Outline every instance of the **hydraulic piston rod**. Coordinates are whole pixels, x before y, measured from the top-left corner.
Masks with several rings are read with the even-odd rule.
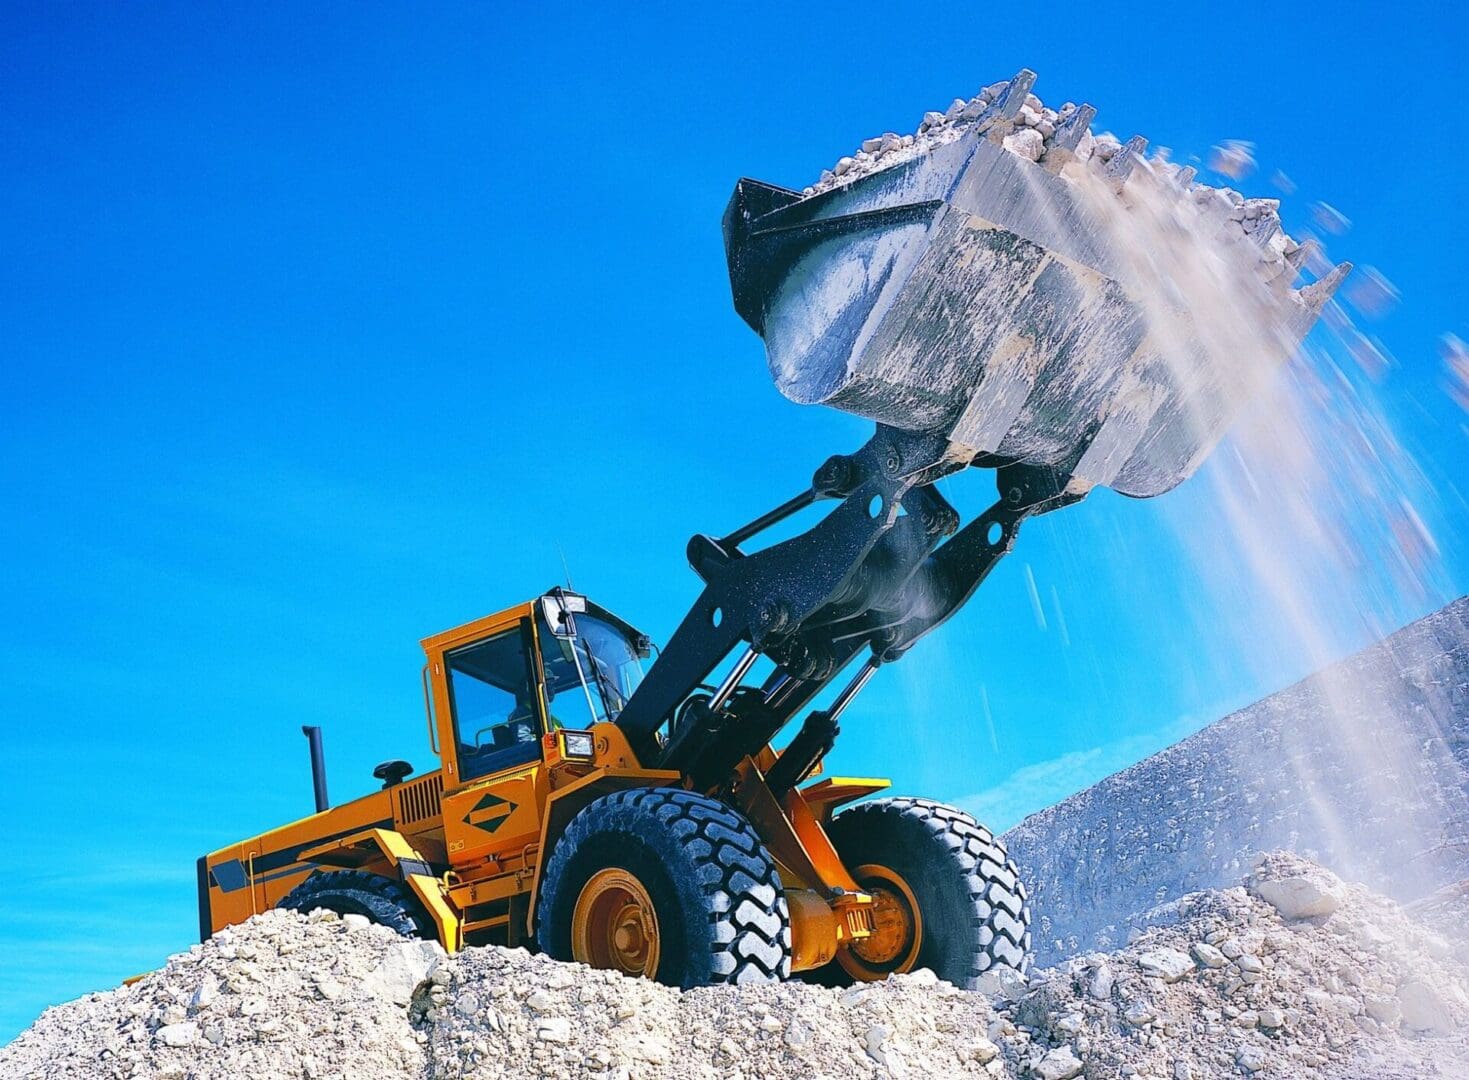
[[[859,692],[866,686],[880,665],[877,660],[869,658],[856,675],[842,690],[827,709],[812,712],[772,767],[766,779],[771,792],[779,797],[803,781],[831,748],[839,731],[839,718]]]
[[[759,655],[753,646],[748,648],[715,691],[708,704],[708,708],[713,712],[721,709],[742,681]]]

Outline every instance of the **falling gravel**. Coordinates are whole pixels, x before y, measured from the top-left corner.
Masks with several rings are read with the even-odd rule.
[[[799,983],[741,989],[709,988],[685,992],[512,950],[473,947],[450,959],[434,943],[404,940],[355,916],[269,912],[215,936],[135,984],[52,1008],[0,1054],[0,1074],[8,1078],[442,1077],[753,1078],[840,1077],[1148,1078],[1275,1077],[1462,1077],[1469,1066],[1469,974],[1462,939],[1452,945],[1389,902],[1291,854],[1267,854],[1242,887],[1192,894],[1139,920],[1146,928],[1125,949],[1085,956],[1024,979],[1005,970],[992,975],[982,994],[959,990],[923,971],[841,990]]]
[[[1022,821],[1002,837],[1030,891],[1036,963],[1051,967],[1080,952],[1110,948],[1126,940],[1128,916],[1147,906],[1236,881],[1261,851],[1286,846],[1408,905],[1414,918],[1447,934],[1455,922],[1469,929],[1469,597],[1464,597],[1375,644]]]

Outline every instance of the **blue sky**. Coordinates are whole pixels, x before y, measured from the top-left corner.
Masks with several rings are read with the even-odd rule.
[[[323,724],[334,799],[368,791],[375,762],[399,755],[426,766],[416,640],[534,594],[560,580],[562,551],[578,586],[663,641],[697,591],[682,552],[691,531],[722,531],[796,492],[827,454],[861,445],[861,421],[784,402],[767,379],[759,341],[731,312],[718,217],[741,174],[799,187],[867,135],[913,129],[923,112],[1030,65],[1046,101],[1093,100],[1103,127],[1197,154],[1223,138],[1253,139],[1264,174],[1282,167],[1301,189],[1284,207],[1287,226],[1303,224],[1307,199],[1326,199],[1355,222],[1335,252],[1380,267],[1403,291],[1401,309],[1373,329],[1399,361],[1380,391],[1440,497],[1428,512],[1443,553],[1425,593],[1399,594],[1372,563],[1337,583],[1343,647],[1371,636],[1359,614],[1397,624],[1469,589],[1464,500],[1451,483],[1469,458],[1463,417],[1440,389],[1439,334],[1468,335],[1469,225],[1461,203],[1467,151],[1447,120],[1465,94],[1465,16],[1448,6],[1367,7],[1161,5],[1150,12],[1061,3],[1041,14],[962,5],[907,9],[850,3],[837,8],[640,6],[619,16],[553,6],[535,15],[496,5],[428,15],[383,7],[74,6],[0,13],[0,566],[0,722],[8,765],[0,806],[11,836],[0,870],[0,1039],[14,1034],[45,1006],[153,966],[194,939],[193,861],[199,853],[310,810],[303,723]],[[1307,672],[1301,650],[1245,651],[1269,615],[1245,580],[1231,603],[1202,590],[1186,536],[1213,528],[1209,501],[1191,486],[1144,504],[1106,494],[1024,529],[1018,550],[963,613],[874,683],[848,714],[833,769],[892,775],[899,790],[965,801],[1002,827]],[[972,476],[949,493],[973,514],[989,502],[988,478]]]

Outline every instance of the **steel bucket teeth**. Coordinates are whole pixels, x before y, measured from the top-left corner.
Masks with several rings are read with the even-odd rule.
[[[1301,288],[1297,293],[1302,303],[1313,313],[1319,313],[1334,294],[1341,283],[1352,269],[1352,263],[1344,261],[1338,264],[1323,277]]]
[[[1267,248],[1274,236],[1281,231],[1279,220],[1275,218],[1267,219],[1262,219],[1253,232],[1249,234],[1249,239],[1261,249]]]
[[[1134,136],[1116,152],[1106,166],[1105,175],[1116,191],[1121,189],[1146,150],[1147,140],[1141,136]]]
[[[1292,252],[1285,256],[1287,263],[1292,270],[1298,273],[1300,269],[1308,264],[1313,254],[1320,247],[1314,239],[1307,238]]]
[[[1059,126],[1042,161],[1043,167],[1053,174],[1058,172],[1068,163],[1075,160],[1075,151],[1086,134],[1096,114],[1095,108],[1089,104],[1082,104]]]
[[[993,141],[1000,141],[1014,129],[1014,121],[1023,106],[1036,80],[1036,73],[1027,69],[1023,69],[1015,75],[996,97],[976,118],[975,129]]]

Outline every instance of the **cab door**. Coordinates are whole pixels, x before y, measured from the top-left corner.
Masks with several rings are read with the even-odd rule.
[[[442,725],[446,788],[442,808],[449,862],[460,866],[490,856],[502,857],[519,853],[539,838],[541,817],[543,720],[530,620],[522,618],[479,639],[444,649],[436,666],[441,677],[441,704],[448,722]]]

